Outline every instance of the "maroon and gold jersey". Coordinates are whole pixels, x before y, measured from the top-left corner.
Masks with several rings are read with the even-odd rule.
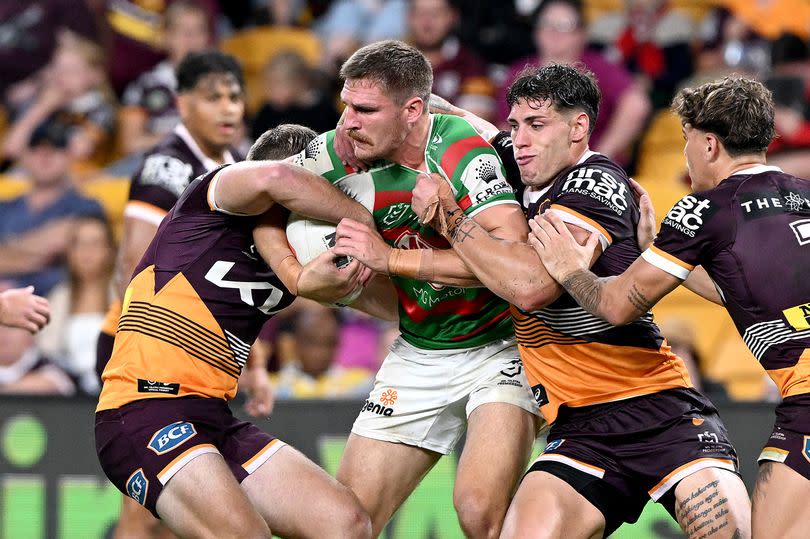
[[[209,192],[220,168],[197,179],[186,190],[161,224],[155,237],[143,257],[126,292],[112,356],[102,376],[103,386],[97,410],[116,408],[135,400],[193,395],[230,400],[236,392],[238,377],[246,362],[249,350],[265,321],[295,299],[258,254],[253,243],[252,232],[257,218],[228,214],[216,208]]]
[[[740,171],[719,183],[715,188],[683,197],[667,214],[654,245],[642,255],[646,261],[680,279],[685,279],[696,265],[702,265],[714,282],[730,315],[747,346],[777,384],[783,397],[810,393],[810,280],[807,275],[810,264],[810,183],[770,166],[760,165]]]
[[[555,421],[560,406],[580,407],[655,393],[666,389],[688,387],[692,385],[683,361],[671,352],[649,313],[627,326],[613,326],[586,311],[566,292],[545,308],[530,313],[512,307],[516,334],[523,362],[536,399],[547,421]],[[598,233],[603,251],[591,269],[599,277],[621,274],[640,254],[636,234],[639,217],[639,210],[625,172],[602,154],[587,152],[577,164],[561,172],[545,191],[525,191],[523,199],[528,219],[547,211],[555,212],[563,221]]]

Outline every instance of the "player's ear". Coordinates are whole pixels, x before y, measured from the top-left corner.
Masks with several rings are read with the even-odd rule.
[[[406,101],[404,108],[406,113],[407,121],[410,123],[415,123],[422,115],[425,111],[425,102],[419,97],[415,96]]]
[[[707,162],[715,161],[720,155],[721,150],[723,150],[722,143],[719,138],[713,133],[708,132],[704,134],[704,152]]]
[[[571,134],[572,142],[578,143],[585,139],[588,135],[590,120],[588,116],[585,112],[579,112],[573,116],[571,126]]]
[[[176,96],[175,100],[179,116],[183,120],[188,117],[189,113],[189,109],[188,96],[182,93],[181,93]]]

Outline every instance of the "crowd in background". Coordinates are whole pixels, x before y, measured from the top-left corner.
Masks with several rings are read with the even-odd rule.
[[[657,124],[667,125],[675,142],[667,151],[681,154],[679,126],[664,122],[672,95],[680,88],[734,72],[760,78],[772,90],[777,106],[775,139],[770,148],[768,161],[799,177],[810,178],[810,0],[584,0],[331,0],[21,0],[0,5],[0,290],[31,285],[51,302],[51,322],[40,334],[0,327],[0,393],[96,394],[99,384],[94,373],[96,337],[111,299],[111,280],[121,219],[120,210],[92,186],[124,185],[140,165],[142,154],[173,130],[179,119],[174,100],[175,68],[187,53],[215,46],[237,57],[245,70],[248,116],[243,127],[242,150],[267,129],[281,123],[300,123],[321,132],[333,128],[340,115],[338,67],[359,46],[385,38],[406,39],[422,50],[434,67],[434,93],[505,128],[507,86],[523,66],[554,62],[581,63],[597,75],[603,99],[591,146],[622,164],[653,192],[664,172],[642,166],[652,159],[656,168],[667,166],[650,140]],[[348,309],[336,310],[298,299],[294,306],[268,322],[254,350],[267,356],[278,398],[365,397],[397,328]],[[661,324],[674,349],[699,373],[707,374],[696,326],[687,313]],[[728,392],[723,383],[703,375],[703,389],[711,398],[724,398]],[[747,396],[757,399],[778,398],[759,373],[758,387]],[[742,358],[719,345],[707,361],[740,362]],[[680,188],[688,188],[684,161],[674,164]]]

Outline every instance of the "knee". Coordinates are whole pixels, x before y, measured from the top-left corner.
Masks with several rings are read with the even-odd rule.
[[[506,507],[494,500],[485,492],[474,490],[454,494],[454,506],[458,516],[459,522],[466,536],[480,538],[498,537],[505,517]]]
[[[355,499],[350,502],[344,503],[339,512],[337,526],[339,532],[339,536],[348,539],[366,539],[371,537],[372,533],[372,525],[371,520],[368,514]]]

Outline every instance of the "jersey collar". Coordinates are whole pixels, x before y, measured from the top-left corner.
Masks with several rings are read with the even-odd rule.
[[[181,138],[207,171],[211,171],[221,165],[204,154],[186,127],[180,122],[174,129],[174,133]],[[235,163],[235,160],[229,150],[225,150],[223,154],[223,163]]]

